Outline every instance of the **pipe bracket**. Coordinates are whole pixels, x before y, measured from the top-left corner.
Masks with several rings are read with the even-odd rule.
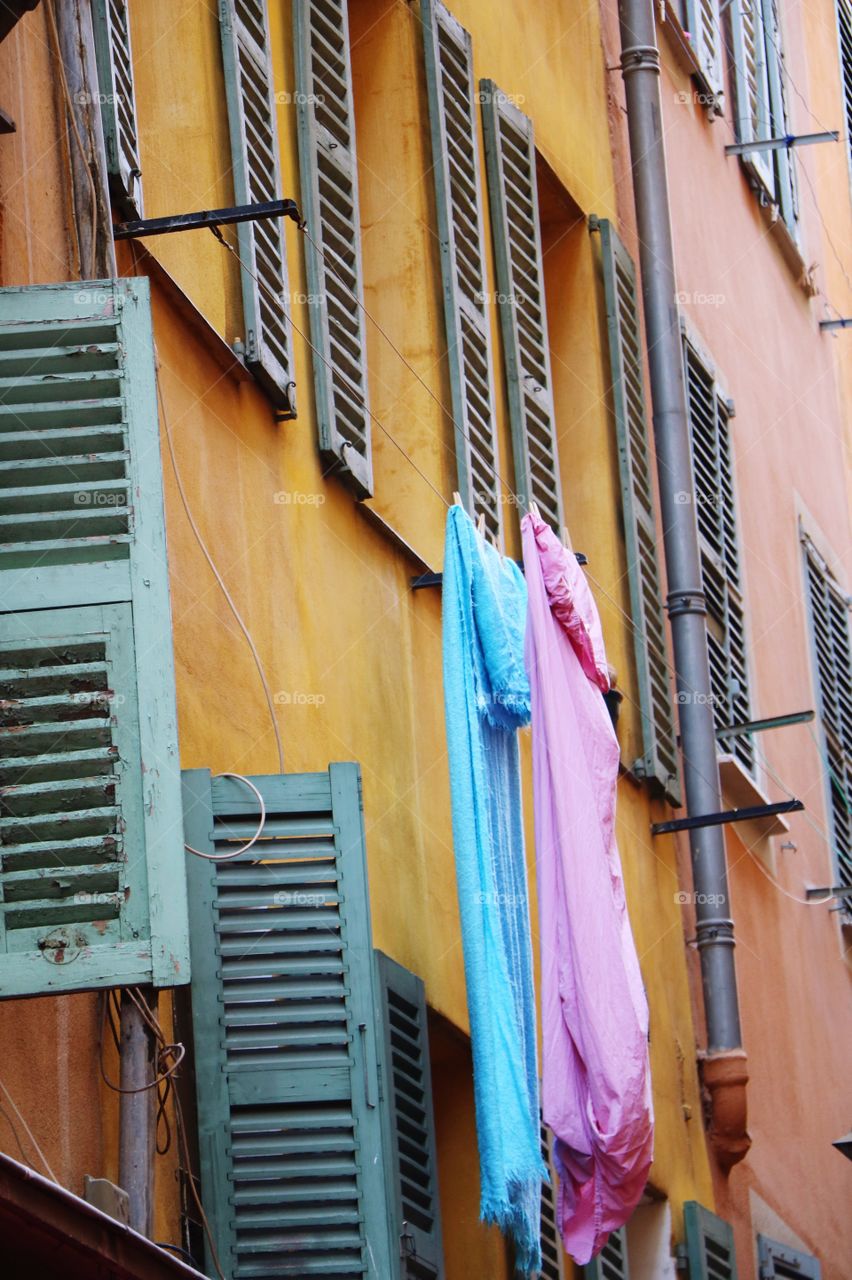
[[[695,614],[703,616],[706,614],[706,598],[704,592],[700,588],[690,589],[686,588],[669,592],[666,604],[668,614],[670,618],[687,614]]]
[[[735,946],[733,919],[723,917],[711,918],[696,920],[696,944],[699,949],[709,946],[720,945]]]
[[[622,49],[621,67],[623,78],[633,71],[650,70],[660,74],[660,57],[658,48],[654,45],[636,45]]]

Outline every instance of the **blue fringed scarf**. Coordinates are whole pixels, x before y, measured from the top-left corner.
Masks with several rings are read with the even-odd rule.
[[[547,1177],[540,1150],[536,1025],[518,750],[516,730],[530,721],[530,692],[523,655],[527,589],[519,569],[485,542],[461,507],[453,505],[448,515],[443,576],[443,658],[445,707],[452,796],[452,819],[472,1047],[481,1186],[481,1217],[515,1238],[518,1271],[540,1270],[540,1200],[542,1179]]]

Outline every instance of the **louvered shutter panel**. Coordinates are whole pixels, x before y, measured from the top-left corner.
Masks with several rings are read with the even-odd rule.
[[[360,496],[370,495],[372,487],[365,328],[355,132],[346,0],[307,0],[294,6],[297,101],[303,212],[311,240],[306,241],[310,318],[320,447],[327,462],[343,477],[349,479]]]
[[[0,611],[0,996],[23,995],[152,982],[166,987],[188,981],[188,928],[180,821],[180,787],[163,506],[148,281],[124,280],[0,290]]]
[[[495,249],[497,289],[506,367],[515,468],[515,490],[527,504],[534,499],[542,515],[558,533],[562,527],[562,498],[550,361],[538,205],[535,150],[532,121],[509,102],[493,81],[481,80],[480,88],[483,116],[487,176]]]
[[[750,719],[750,705],[746,640],[728,410],[711,371],[691,343],[685,341],[685,369],[703,589],[706,597],[708,648],[715,721],[718,729]],[[730,740],[733,751],[747,769],[754,769],[754,749],[750,737],[742,736]]]
[[[840,73],[845,115],[847,156],[850,166],[850,176],[852,176],[852,0],[837,0],[838,27],[840,54]]]
[[[425,993],[423,981],[382,953],[376,952],[377,985],[380,994],[383,1041],[381,1060],[382,1108],[385,1119],[385,1150],[388,1185],[392,1198],[391,1254],[399,1260],[392,1274],[402,1280],[440,1280],[444,1273],[441,1240],[441,1226]]]
[[[634,771],[657,782],[676,806],[680,803],[676,737],[663,608],[643,376],[641,329],[635,269],[629,254],[609,221],[601,219],[597,224],[600,231],[608,329],[612,391],[618,447],[637,674],[642,716],[643,758],[633,764]]]
[[[282,199],[267,0],[219,0],[220,28],[229,123],[235,203],[244,204]],[[295,416],[290,304],[283,219],[274,218],[242,223],[237,227],[245,330],[243,337],[247,364],[284,416]]]
[[[691,44],[701,68],[708,87],[715,94],[721,94],[723,87],[721,64],[721,26],[719,10],[719,0],[685,0],[684,16],[691,40]]]
[[[819,1260],[813,1256],[758,1234],[757,1240],[760,1271],[760,1280],[821,1280],[822,1274]]]
[[[733,0],[726,10],[730,17],[731,40],[736,106],[735,120],[738,142],[748,142],[771,138],[772,132],[766,42],[763,11],[764,0]],[[744,165],[760,182],[772,198],[775,194],[775,185],[772,152],[751,152],[741,158]]]
[[[789,132],[786,87],[785,81],[786,75],[777,0],[764,0],[764,21],[767,39],[767,58],[769,93],[773,134],[777,137],[786,137]],[[798,211],[798,200],[795,149],[781,149],[774,153],[777,200],[784,220],[789,229],[795,234],[797,229]]]
[[[737,1280],[737,1269],[732,1226],[698,1203],[691,1201],[684,1204],[684,1221],[689,1280]]]
[[[611,1233],[602,1249],[595,1259],[583,1268],[584,1280],[629,1280],[630,1275],[628,1261],[626,1231],[624,1227]]]
[[[852,645],[847,602],[812,543],[805,538],[805,554],[811,631],[824,753],[828,776],[826,780],[832,842],[838,884],[852,885]],[[852,899],[845,899],[846,910],[852,909]]]
[[[439,232],[459,491],[469,512],[484,513],[487,531],[500,539],[502,523],[498,469],[498,448],[495,419],[489,307],[484,252],[485,231],[481,198],[477,117],[475,112],[472,47],[470,35],[438,0],[423,0],[422,13]]]
[[[559,1230],[557,1205],[558,1187],[552,1149],[553,1137],[548,1127],[541,1120],[540,1125],[541,1152],[550,1176],[550,1182],[541,1181],[540,1237],[542,1265],[538,1280],[565,1280],[565,1255]]]
[[[129,219],[143,217],[141,174],[130,26],[127,0],[93,0],[92,13],[102,121],[107,158],[107,167],[111,196],[122,216]]]
[[[378,1068],[377,1017],[378,1000],[370,926],[359,771],[355,764],[332,764],[326,773],[256,776],[249,779],[265,798],[266,818],[263,834],[250,851],[227,863],[211,863],[190,855],[188,865],[194,974],[192,1009],[202,1195],[223,1270],[228,1277],[335,1276],[384,1280],[392,1274],[389,1246],[390,1205],[384,1173]],[[205,852],[229,852],[256,833],[257,799],[243,783],[199,770],[184,773],[184,820],[187,843]]]

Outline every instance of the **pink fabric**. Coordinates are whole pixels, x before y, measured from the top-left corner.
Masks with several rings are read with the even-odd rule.
[[[555,1135],[555,1155],[559,1177],[558,1218],[567,1251],[582,1265],[601,1250],[609,1233],[625,1223],[642,1194],[652,1157],[653,1121],[648,1045],[648,1008],[626,908],[619,855],[615,839],[615,806],[619,748],[601,691],[610,687],[599,617],[581,568],[537,515],[527,515],[522,522],[524,563],[528,592],[526,659],[531,684],[536,852],[540,922],[543,1052],[542,1106],[544,1119]]]

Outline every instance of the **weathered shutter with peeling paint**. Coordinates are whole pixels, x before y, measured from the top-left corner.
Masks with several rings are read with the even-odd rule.
[[[310,317],[320,447],[327,462],[364,497],[372,491],[366,348],[355,131],[346,0],[307,0],[294,6],[297,101],[303,210],[310,239],[306,241]]]
[[[680,801],[676,737],[659,564],[650,451],[643,376],[641,327],[635,269],[629,254],[609,221],[601,220],[596,223],[600,231],[608,329],[612,391],[617,436],[639,697],[642,716],[643,756],[633,764],[634,771],[657,782],[676,806]]]
[[[502,527],[492,359],[488,286],[484,255],[485,230],[481,196],[477,115],[475,105],[471,36],[438,0],[423,0],[422,13],[440,246],[459,491],[468,510],[484,514],[487,531],[499,539]]]
[[[370,925],[359,770],[355,764],[332,764],[325,773],[253,776],[250,780],[263,796],[267,814],[262,836],[248,853],[218,865],[190,855],[188,870],[194,976],[192,999],[202,1196],[226,1276],[334,1275],[382,1280],[394,1274],[390,1245],[391,1200],[385,1173],[379,1082],[378,999]],[[256,797],[243,783],[199,770],[184,773],[184,817],[187,843],[203,851],[225,853],[251,838],[258,826]]]
[[[718,728],[750,720],[750,706],[744,604],[740,566],[728,402],[719,389],[712,369],[688,339],[684,341],[685,369],[703,589],[706,597],[708,649],[715,721]],[[748,770],[754,769],[754,747],[748,735],[730,739],[733,752]]]
[[[689,1280],[737,1280],[737,1270],[733,1231],[730,1224],[696,1202],[690,1201],[684,1204],[685,1249],[688,1266]]]
[[[382,953],[376,952],[376,978],[379,993],[382,1029],[380,1061],[383,1117],[385,1122],[385,1159],[392,1214],[391,1251],[401,1262],[393,1274],[403,1280],[440,1280],[444,1273],[441,1240],[441,1224],[425,991],[422,980]]]
[[[130,219],[143,217],[141,173],[128,0],[93,0],[92,13],[102,121],[111,196],[123,217]]]
[[[148,281],[129,279],[0,290],[0,489],[0,744],[0,996],[26,995],[149,982],[166,986],[188,981],[188,929],[180,812],[180,785],[158,425]]]
[[[684,19],[689,33],[691,45],[702,70],[703,76],[710,91],[715,94],[722,94],[723,88],[721,50],[722,42],[719,8],[719,0],[684,0]]]
[[[515,107],[493,81],[481,80],[480,85],[491,218],[495,249],[497,290],[505,356],[515,468],[515,490],[527,505],[535,500],[542,515],[558,533],[562,526],[562,496],[550,361],[538,205],[535,150],[532,121]]]
[[[812,645],[825,763],[828,810],[837,885],[852,886],[852,640],[850,636],[849,607],[845,596],[811,541],[803,537]],[[844,899],[847,912],[852,911],[852,897]]]
[[[229,125],[235,203],[244,204],[282,199],[276,117],[276,104],[271,57],[267,0],[219,0],[220,29]],[[237,229],[245,331],[242,336],[246,363],[284,416],[295,415],[295,392],[284,220],[274,218],[240,223]]]
[[[738,141],[745,143],[772,138],[772,117],[767,56],[767,43],[764,22],[764,0],[735,0],[727,8],[730,24],[735,100],[735,121]],[[772,151],[753,151],[741,157],[744,167],[760,182],[771,198],[775,198],[775,179]]]

